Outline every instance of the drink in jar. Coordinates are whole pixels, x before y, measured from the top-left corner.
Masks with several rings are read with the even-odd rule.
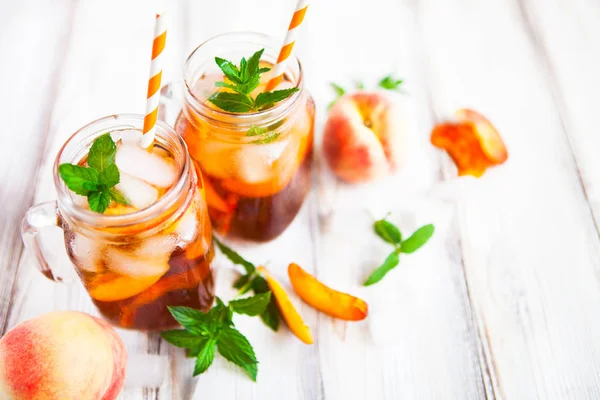
[[[210,265],[214,254],[210,224],[201,177],[189,158],[183,140],[170,128],[161,122],[157,126],[157,138],[149,150],[140,147],[142,116],[120,115],[105,118],[92,123],[83,128],[68,141],[60,152],[55,165],[55,181],[59,199],[54,208],[57,225],[63,229],[66,250],[83,284],[103,317],[115,325],[127,328],[146,330],[159,330],[178,325],[166,307],[170,306],[185,306],[208,311],[214,299],[213,275]],[[68,188],[57,172],[59,165],[66,163],[87,167],[89,149],[93,141],[108,132],[116,145],[114,160],[120,176],[119,183],[112,188],[123,197],[126,205],[111,201],[102,213],[90,209],[88,198],[76,194]],[[51,278],[56,278],[53,271],[46,263],[42,252],[36,252],[44,273]],[[26,216],[24,227],[24,239],[33,232]]]
[[[190,154],[204,175],[209,212],[215,229],[222,235],[257,241],[269,241],[281,234],[297,215],[310,189],[313,152],[313,139],[315,108],[314,102],[304,87],[301,67],[297,59],[291,58],[283,80],[274,90],[297,88],[297,92],[266,109],[247,112],[228,112],[211,103],[210,99],[215,93],[232,91],[226,87],[215,86],[215,82],[229,82],[212,58],[216,56],[236,61],[243,57],[248,57],[260,48],[265,48],[259,67],[272,69],[279,49],[276,42],[263,35],[247,33],[221,35],[208,41],[196,49],[187,61],[185,74],[186,86],[185,105],[176,122],[175,129],[186,141]],[[271,74],[265,73],[260,76],[260,83],[249,95],[254,98],[264,91]]]

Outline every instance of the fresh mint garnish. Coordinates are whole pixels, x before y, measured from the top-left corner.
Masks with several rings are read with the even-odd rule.
[[[378,86],[384,89],[389,90],[398,90],[403,83],[405,81],[398,79],[396,79],[390,75],[388,75],[380,80],[378,84]]]
[[[239,290],[239,294],[244,294],[252,290],[256,296],[261,295],[270,294],[270,290],[266,281],[256,270],[255,265],[246,260],[232,249],[220,242],[217,238],[213,237],[213,239],[220,251],[234,264],[242,266],[246,273],[236,280],[233,287]],[[265,309],[259,314],[262,322],[274,331],[278,331],[279,321],[279,313],[275,298],[270,296]]]
[[[215,307],[206,313],[187,307],[168,307],[171,314],[184,329],[164,331],[161,335],[163,339],[175,346],[188,349],[188,355],[196,358],[193,376],[201,374],[207,370],[213,362],[216,350],[226,359],[244,369],[253,381],[256,381],[258,370],[258,363],[253,349],[247,338],[236,329],[232,319],[233,313],[244,314],[252,316],[263,314],[271,299],[271,292],[268,293],[231,301],[227,306],[217,297]]]
[[[398,227],[385,218],[374,222],[373,226],[374,232],[382,239],[386,242],[394,246],[394,250],[389,254],[385,260],[377,269],[373,271],[363,285],[368,286],[376,283],[383,279],[385,275],[399,264],[399,257],[400,253],[410,254],[414,252],[424,245],[431,237],[434,232],[434,226],[430,224],[423,226],[415,231],[408,239],[402,241],[402,235]]]
[[[283,100],[299,90],[298,88],[292,88],[260,93],[254,98],[249,94],[259,86],[261,74],[270,71],[270,68],[259,68],[259,61],[265,49],[261,49],[252,55],[248,60],[242,58],[238,67],[230,61],[219,57],[215,57],[215,61],[229,82],[220,81],[215,83],[215,86],[230,89],[234,93],[221,91],[210,96],[208,100],[215,105],[225,111],[237,113],[244,113],[254,111],[261,111],[273,107],[275,103]]]
[[[66,163],[59,166],[58,170],[59,174],[69,189],[78,195],[87,196],[90,209],[99,213],[103,213],[109,206],[111,199],[117,203],[128,204],[124,196],[115,189],[112,188],[119,183],[120,179],[119,171],[115,163],[116,146],[109,133],[107,133],[96,138],[89,151],[87,161],[88,167]]]

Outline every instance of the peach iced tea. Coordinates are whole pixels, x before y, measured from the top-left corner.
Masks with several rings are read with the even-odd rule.
[[[283,81],[269,94],[265,95],[276,48],[256,51],[256,44],[267,40],[264,36],[251,34],[233,34],[215,38],[200,46],[189,58],[186,67],[186,104],[176,123],[175,129],[186,141],[190,154],[203,173],[210,216],[217,231],[228,237],[238,237],[255,241],[268,241],[280,235],[294,219],[310,189],[313,148],[313,131],[315,108],[313,100],[303,87],[301,68],[297,60],[292,64]],[[245,57],[237,64],[218,57],[212,61],[214,46],[221,50],[217,55],[238,61],[240,56]],[[221,51],[231,46],[232,51]],[[245,37],[252,39],[247,44]]]

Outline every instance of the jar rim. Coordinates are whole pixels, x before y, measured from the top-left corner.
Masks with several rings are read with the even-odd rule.
[[[131,213],[118,215],[105,215],[78,206],[73,200],[65,183],[60,177],[58,170],[59,165],[63,163],[77,163],[76,157],[89,148],[95,139],[105,133],[120,129],[142,129],[145,116],[138,114],[116,114],[97,119],[83,126],[73,133],[60,148],[55,159],[53,170],[54,185],[58,196],[58,203],[59,209],[66,217],[93,229],[102,228],[121,228],[140,224],[153,219],[174,205],[180,197],[181,193],[187,190],[190,184],[188,177],[192,169],[187,147],[182,138],[168,125],[160,120],[156,122],[156,140],[168,143],[175,151],[173,155],[178,166],[176,183],[170,187],[164,195],[148,207]]]
[[[234,113],[210,107],[205,103],[205,99],[200,98],[194,93],[193,86],[196,82],[191,82],[193,78],[192,63],[207,46],[219,41],[241,42],[263,46],[267,55],[267,50],[276,51],[275,58],[280,48],[279,41],[274,37],[261,33],[249,31],[239,31],[226,33],[215,36],[203,42],[192,51],[186,60],[184,68],[185,102],[192,106],[194,111],[214,124],[227,124],[234,125],[246,130],[252,126],[263,126],[271,124],[288,113],[302,96],[304,87],[304,82],[302,66],[298,58],[292,55],[288,59],[285,74],[294,78],[294,87],[300,90],[266,110],[246,113]],[[223,122],[225,120],[233,118],[235,122]]]

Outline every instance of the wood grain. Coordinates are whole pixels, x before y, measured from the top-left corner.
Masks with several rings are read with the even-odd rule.
[[[598,230],[600,214],[600,136],[595,133],[600,83],[600,5],[592,0],[490,0],[483,2],[464,0],[333,0],[311,3],[297,51],[303,63],[306,82],[317,103],[317,144],[331,97],[328,83],[333,81],[350,88],[357,79],[372,87],[388,72],[405,79],[404,94],[396,95],[411,126],[405,165],[399,174],[374,183],[350,187],[333,179],[321,157],[316,160],[313,191],[292,227],[274,242],[257,246],[235,245],[246,258],[264,264],[287,285],[286,267],[292,260],[331,286],[364,297],[370,305],[369,319],[355,324],[337,321],[318,313],[291,294],[317,339],[314,346],[303,345],[283,327],[276,335],[254,319],[240,316],[235,323],[252,342],[261,365],[257,384],[253,383],[220,356],[207,374],[191,379],[192,364],[181,351],[161,341],[158,336],[120,330],[131,356],[130,377],[120,399],[484,399],[592,399],[600,397],[600,287],[600,243]],[[164,82],[178,82],[186,54],[210,36],[234,30],[255,30],[282,37],[296,1],[256,0],[193,1],[95,0],[19,1],[0,0],[0,53],[9,61],[0,63],[0,85],[6,92],[0,99],[6,144],[0,149],[0,305],[0,334],[24,319],[56,309],[76,309],[98,314],[80,284],[54,285],[35,270],[32,258],[23,252],[18,230],[20,219],[30,204],[55,197],[50,168],[59,146],[82,124],[112,113],[143,112],[153,14],[169,6],[171,14]],[[428,140],[431,127],[465,105],[485,113],[501,132],[510,153],[509,161],[478,180],[457,177],[449,157],[432,148]],[[360,285],[390,250],[371,233],[372,220],[389,213],[406,235],[424,223],[435,223],[435,236],[421,251],[402,258],[400,265],[376,286],[365,288]],[[216,259],[218,295],[227,300],[235,294],[230,286],[238,272],[222,257]],[[60,249],[60,233],[55,231],[44,237]],[[64,254],[57,255],[52,264],[70,269]]]

